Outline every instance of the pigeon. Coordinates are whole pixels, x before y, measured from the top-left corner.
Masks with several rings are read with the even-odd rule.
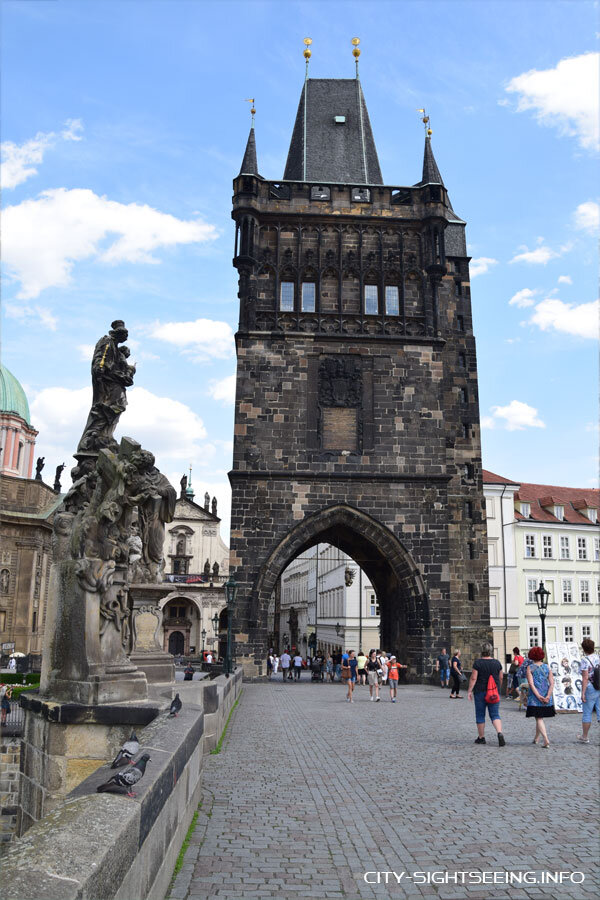
[[[112,763],[111,768],[118,768],[130,762],[139,751],[140,747],[138,739],[135,733],[132,731],[131,736],[123,745]]]
[[[147,762],[151,760],[149,754],[143,754],[139,760],[132,762],[130,767],[120,772],[115,773],[108,781],[96,788],[97,792],[111,792],[122,793],[122,788],[126,789],[127,797],[135,797],[136,795],[131,789],[144,775]]]
[[[180,698],[179,693],[177,693],[172,701],[170,706],[169,717],[173,717],[177,716],[182,707],[182,702]]]

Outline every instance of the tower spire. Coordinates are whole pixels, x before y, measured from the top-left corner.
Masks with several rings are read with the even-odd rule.
[[[245,152],[239,175],[259,175],[257,161],[255,134],[254,125],[256,110],[254,104],[254,98],[250,98],[246,101],[252,103],[251,112],[251,126]]]
[[[422,120],[425,130],[425,141],[422,178],[421,184],[439,184],[445,186],[434,157],[431,145],[431,140],[432,130],[430,126],[430,118],[423,107],[416,110],[422,114]]]

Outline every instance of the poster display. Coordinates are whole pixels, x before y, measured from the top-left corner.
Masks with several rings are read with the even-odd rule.
[[[554,676],[554,686],[553,697],[556,710],[578,712],[582,711],[581,691],[582,687],[581,668],[581,653],[576,643],[555,642],[557,643],[547,643],[546,647],[548,663]]]

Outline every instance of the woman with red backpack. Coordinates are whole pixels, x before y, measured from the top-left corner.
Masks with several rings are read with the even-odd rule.
[[[469,700],[474,699],[478,736],[474,743],[479,744],[485,744],[485,719],[486,709],[497,733],[499,747],[505,746],[505,742],[499,710],[500,698],[500,691],[503,675],[503,668],[500,662],[492,658],[493,649],[491,644],[487,642],[482,645],[481,658],[474,660],[467,696]]]

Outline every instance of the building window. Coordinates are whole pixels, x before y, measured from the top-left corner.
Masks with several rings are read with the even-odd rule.
[[[463,405],[468,403],[468,391],[466,387],[461,387],[459,391],[459,395],[460,401]]]
[[[525,534],[525,558],[536,558],[536,543],[534,534]]]
[[[529,503],[521,502],[520,505],[520,511],[522,516],[526,518],[529,518],[530,514],[530,505]]]
[[[471,602],[475,602],[475,584],[470,582],[469,582],[467,586],[468,586],[468,600]]]
[[[538,626],[528,626],[528,635],[529,647],[538,646],[539,634]]]
[[[597,521],[597,512],[598,512],[596,508],[588,508],[587,510],[587,514],[589,519],[592,523],[596,523]]]
[[[560,536],[560,559],[570,559],[570,536]]]
[[[581,579],[579,583],[580,587],[580,603],[590,604],[590,587],[588,579]]]
[[[370,594],[369,601],[370,599],[370,614],[372,617],[376,617],[380,616],[380,608],[375,594]]]
[[[316,286],[314,282],[303,282],[302,285],[301,308],[302,312],[315,312],[316,294]]]
[[[563,603],[569,603],[569,604],[573,602],[572,589],[572,579],[563,579],[562,584],[562,597]]]
[[[578,560],[587,560],[587,539],[584,537],[577,537]]]
[[[458,364],[460,368],[466,369],[466,354],[462,352],[458,354]]]
[[[32,633],[36,633],[37,631],[37,618],[38,614],[36,610],[34,610],[32,614]]]
[[[399,290],[397,286],[389,285],[385,287],[385,311],[387,316],[398,316],[400,311],[399,308]]]
[[[543,556],[545,559],[549,559],[553,558],[553,543],[551,535],[544,535],[542,541],[543,539]]]
[[[594,538],[594,557],[596,561],[600,561],[600,538]]]
[[[294,311],[294,298],[295,294],[294,287],[294,282],[290,281],[282,281],[280,287],[280,311]]]
[[[465,514],[466,518],[471,519],[473,518],[473,503],[470,501],[465,501],[464,507],[465,511]]]
[[[582,624],[581,629],[582,640],[586,638],[591,638],[591,626],[589,625],[583,625]]]
[[[0,571],[0,593],[7,594],[9,590],[10,580],[10,574],[9,569],[5,568]]]
[[[455,294],[458,299],[462,296],[462,284],[459,280],[455,281]]]
[[[458,314],[457,319],[457,330],[461,332],[464,332],[464,316]]]
[[[527,578],[527,603],[535,604],[536,601],[535,596],[535,592],[537,588],[537,580],[534,578]]]
[[[378,290],[377,285],[368,284],[364,286],[364,311],[366,315],[378,315]]]
[[[564,642],[570,643],[574,641],[574,626],[570,625],[564,625]]]
[[[469,541],[468,545],[468,549],[469,559],[474,559],[475,557],[475,550],[474,543]]]
[[[467,440],[470,436],[470,427],[469,423],[463,421],[462,426],[462,437]]]
[[[564,518],[564,506],[560,505],[555,505],[554,509],[554,513],[555,517],[562,521]]]

